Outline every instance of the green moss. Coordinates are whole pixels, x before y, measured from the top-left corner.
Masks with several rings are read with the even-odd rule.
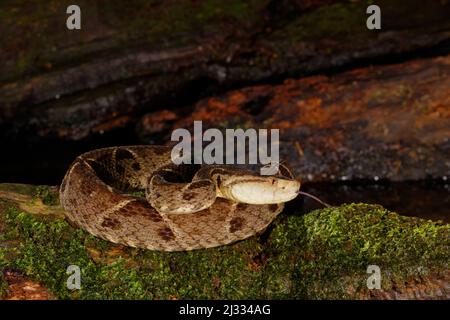
[[[248,267],[252,252],[259,247],[254,240],[240,243],[232,247],[225,247],[214,250],[206,250],[183,253],[163,253],[116,246],[95,238],[80,229],[75,229],[63,220],[52,221],[27,214],[10,207],[6,212],[6,220],[9,227],[7,232],[3,237],[3,241],[10,239],[21,239],[21,244],[12,250],[17,253],[17,257],[8,263],[8,267],[21,270],[27,275],[45,284],[60,298],[102,299],[110,298],[129,299],[210,298],[241,298],[247,295],[257,297],[259,293],[254,279],[257,274]],[[81,290],[72,292],[66,288],[67,275],[66,270],[69,265],[80,266],[82,286]],[[108,259],[108,252],[119,248],[120,254],[112,259]],[[92,251],[104,253],[105,257],[93,259]],[[2,249],[4,254],[8,250]]]
[[[145,190],[134,190],[136,191],[132,191],[127,194],[129,194],[136,197],[145,197]]]
[[[6,259],[3,252],[0,249],[0,297],[1,297],[7,294],[7,290],[8,286],[6,281],[4,278],[3,270],[4,270],[7,264]]]
[[[48,216],[29,215],[9,206],[3,214],[7,229],[0,238],[0,243],[15,240],[16,246],[0,246],[0,266],[23,271],[26,275],[43,283],[59,298],[83,299],[253,299],[302,298],[343,298],[354,297],[354,290],[364,291],[367,265],[374,264],[379,265],[383,273],[383,287],[389,288],[412,276],[422,275],[448,269],[449,225],[400,216],[379,206],[360,204],[351,204],[333,208],[317,210],[305,215],[283,215],[276,220],[267,240],[263,242],[257,237],[228,246],[212,249],[173,253],[157,252],[117,246],[96,238],[81,229],[75,229],[63,220]],[[81,270],[81,290],[70,290],[66,288],[67,275],[66,270],[69,265],[78,265]]]
[[[273,235],[276,239],[280,237],[279,232],[291,234],[283,237],[291,239],[300,232],[305,232],[292,250],[298,258],[293,276],[295,287],[292,292],[298,297],[335,298],[350,298],[348,291],[359,290],[366,291],[365,282],[368,276],[366,272],[368,265],[378,265],[382,272],[382,289],[389,290],[397,283],[403,283],[412,277],[419,279],[425,269],[426,274],[448,269],[450,244],[449,237],[450,225],[401,216],[379,206],[359,204],[351,204],[335,208],[330,208],[314,211],[300,218],[290,217],[287,224],[280,231],[276,230]]]
[[[49,206],[58,204],[59,203],[59,199],[57,190],[48,186],[40,185],[42,186],[37,186],[35,190],[34,197],[37,198],[41,199],[44,204]]]

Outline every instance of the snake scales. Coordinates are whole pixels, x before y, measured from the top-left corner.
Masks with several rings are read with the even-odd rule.
[[[276,176],[260,176],[247,171],[226,166],[216,166],[208,165],[193,169],[191,165],[174,165],[171,159],[171,148],[164,146],[129,146],[99,149],[85,153],[76,158],[66,173],[60,188],[61,203],[69,220],[94,235],[112,242],[134,247],[165,251],[180,251],[214,247],[228,244],[247,238],[264,230],[282,210],[285,202],[291,200],[298,194],[300,183],[294,179],[287,168],[280,166],[283,170]],[[133,195],[130,191],[145,189],[145,198]]]

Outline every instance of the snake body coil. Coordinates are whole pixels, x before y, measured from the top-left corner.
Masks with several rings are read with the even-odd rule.
[[[282,210],[285,202],[296,196],[301,185],[291,177],[262,177],[222,166],[204,166],[192,174],[189,180],[185,182],[186,166],[174,166],[171,160],[171,148],[164,146],[130,146],[99,149],[79,155],[69,168],[60,187],[60,195],[61,203],[69,220],[94,235],[112,242],[134,247],[166,251],[179,251],[206,248],[224,245],[247,238],[264,230]],[[144,189],[146,193],[146,198],[132,195],[130,191]]]

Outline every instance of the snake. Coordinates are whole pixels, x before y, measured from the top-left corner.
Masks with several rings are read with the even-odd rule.
[[[78,156],[69,167],[60,186],[60,201],[69,222],[104,240],[127,246],[159,251],[185,251],[216,247],[230,244],[262,233],[283,210],[285,203],[295,198],[299,193],[301,182],[292,175],[290,168],[285,165],[280,165],[277,175],[264,176],[253,171],[230,165],[205,164],[201,165],[185,164],[175,164],[172,158],[172,147],[160,145],[137,145],[132,146],[108,147],[89,151]]]

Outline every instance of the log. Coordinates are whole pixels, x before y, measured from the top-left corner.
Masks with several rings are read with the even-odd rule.
[[[0,138],[13,140],[18,136],[34,139],[54,137],[71,140],[79,140],[96,134],[134,125],[141,114],[169,105],[173,107],[189,104],[196,96],[240,85],[276,79],[291,75],[301,75],[377,58],[409,53],[447,43],[450,35],[450,4],[439,0],[421,1],[379,1],[382,11],[382,30],[370,31],[366,28],[366,8],[370,1],[257,1],[245,2],[234,0],[218,4],[214,0],[198,1],[165,1],[135,2],[125,6],[119,1],[94,1],[80,0],[78,4],[82,10],[82,30],[70,31],[65,28],[65,9],[72,2],[52,0],[44,4],[5,2],[0,4],[2,36],[0,50]]]
[[[280,158],[292,166],[296,175],[306,182],[364,180],[379,181],[383,180],[398,181],[433,179],[444,181],[449,178],[450,164],[448,157],[450,150],[450,55],[435,58],[414,60],[404,63],[357,69],[333,75],[323,75],[286,80],[280,85],[258,85],[232,91],[216,97],[203,99],[196,104],[192,113],[187,116],[177,115],[168,109],[148,114],[141,119],[140,132],[143,142],[158,134],[165,136],[164,140],[170,140],[171,131],[178,128],[192,129],[194,120],[203,121],[203,130],[210,128],[280,128]]]
[[[94,237],[82,230],[69,225],[59,204],[56,187],[12,184],[0,184],[0,294],[5,299],[26,298],[73,299],[446,299],[450,298],[449,241],[450,224],[401,216],[378,205],[350,204],[312,211],[304,215],[299,214],[299,207],[294,203],[261,235],[224,247],[187,252],[169,253],[137,249],[112,244]],[[71,265],[79,267],[81,272],[81,289],[68,289],[66,269]],[[369,264],[380,267],[381,289],[369,289],[367,284]],[[31,295],[24,290],[24,283],[38,291]]]

